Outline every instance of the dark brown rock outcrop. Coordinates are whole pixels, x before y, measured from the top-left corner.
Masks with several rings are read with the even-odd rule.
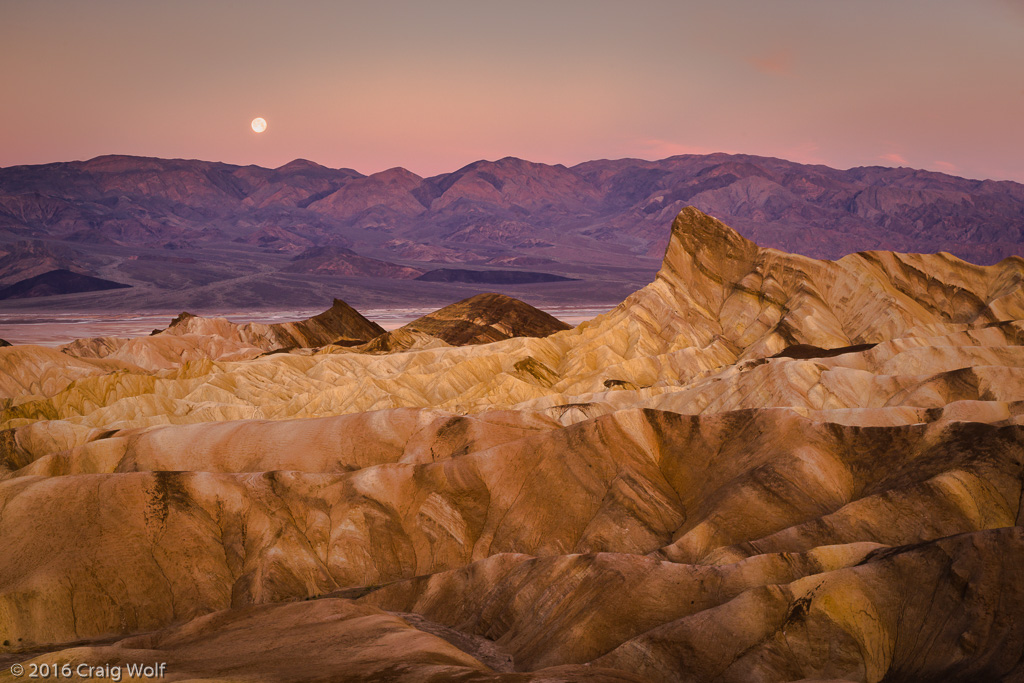
[[[514,298],[499,294],[488,293],[473,296],[428,314],[406,325],[404,329],[436,337],[453,346],[487,343],[513,337],[545,337],[558,331],[570,329],[571,326],[536,308]]]

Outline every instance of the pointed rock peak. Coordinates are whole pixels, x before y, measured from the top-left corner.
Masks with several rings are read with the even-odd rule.
[[[672,223],[672,233],[661,269],[657,272],[658,279],[676,282],[685,288],[700,279],[710,279],[718,283],[736,283],[751,270],[761,250],[758,246],[721,221],[693,207],[685,207]]]
[[[167,327],[162,329],[157,329],[152,332],[151,335],[173,330],[180,327],[186,326],[189,320],[199,317],[186,311],[183,311],[171,320]]]
[[[689,206],[682,210],[672,223],[672,234],[663,267],[683,253],[688,254],[706,265],[723,259],[749,261],[755,257],[761,248],[721,221],[693,207]]]
[[[179,324],[190,318],[196,317],[195,315],[187,311],[183,311],[170,322],[169,327]]]
[[[709,247],[719,246],[747,249],[758,249],[757,245],[744,237],[724,223],[692,206],[687,206],[681,210],[673,222],[672,229],[672,235],[688,242],[696,242]]]
[[[329,325],[334,332],[340,335],[367,341],[384,332],[383,328],[376,323],[366,318],[343,300],[334,297],[331,308],[312,318],[307,322],[314,322]]]
[[[359,313],[343,300],[338,298],[334,298],[332,302],[331,310],[348,312],[352,312]]]
[[[486,305],[507,304],[518,300],[510,296],[500,293],[488,292],[474,295],[453,304],[455,306],[463,304],[468,305]]]

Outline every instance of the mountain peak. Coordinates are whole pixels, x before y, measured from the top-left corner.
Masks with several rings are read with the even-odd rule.
[[[705,272],[710,269],[723,275],[732,274],[739,276],[747,271],[760,249],[755,243],[745,238],[726,224],[692,206],[684,207],[673,221],[670,239],[659,276],[680,275],[694,267]]]
[[[674,220],[668,248],[655,282],[630,297],[618,310],[625,316],[644,320],[644,325],[659,319],[659,336],[673,348],[693,347],[702,349],[720,341],[738,357],[755,358],[771,356],[789,346],[803,344],[828,349],[882,341],[904,334],[918,326],[949,323],[974,324],[1017,319],[1021,316],[1020,264],[1009,260],[994,266],[975,266],[947,254],[903,254],[886,251],[861,252],[833,262],[759,247],[722,222],[693,207],[685,207]]]
[[[755,243],[743,237],[735,230],[721,221],[705,213],[693,206],[685,206],[677,215],[672,224],[672,236],[691,241],[697,240],[703,243],[711,243],[720,242],[746,249],[751,247],[758,248]]]
[[[425,333],[438,338],[452,345],[480,344],[515,337],[543,337],[572,327],[547,313],[513,297],[497,293],[481,293],[457,302],[421,317],[405,326],[407,330]]]
[[[415,185],[423,181],[422,177],[402,167],[393,167],[367,176],[367,178],[380,182],[389,183],[395,183]]]
[[[280,172],[298,172],[312,170],[317,171],[332,170],[315,162],[301,158],[297,158],[273,170]]]

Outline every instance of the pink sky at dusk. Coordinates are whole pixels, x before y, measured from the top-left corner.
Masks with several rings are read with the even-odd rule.
[[[767,155],[843,168],[862,165],[912,166],[979,178],[1024,180],[1024,7],[1020,0],[799,0],[696,2],[268,2],[39,2],[0,2],[0,166],[81,159],[111,153],[190,158],[278,166],[298,157],[368,173],[399,165],[423,175],[451,171],[476,159],[509,156],[568,165],[595,158],[660,158],[674,154],[722,151]],[[258,115],[269,121],[268,131],[255,135],[248,125]]]

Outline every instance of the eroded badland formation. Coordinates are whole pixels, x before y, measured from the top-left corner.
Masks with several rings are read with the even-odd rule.
[[[60,350],[17,345],[0,349],[0,389],[4,398],[0,492],[0,639],[5,662],[168,662],[168,680],[621,681],[1019,681],[1024,677],[1024,261],[1016,256],[982,268],[948,256],[864,252],[827,262],[758,247],[713,218],[687,207],[678,215],[658,278],[606,314],[572,329],[504,296],[470,300],[386,335],[341,301],[316,319],[284,325],[243,325],[189,315],[149,338],[80,340]]]

